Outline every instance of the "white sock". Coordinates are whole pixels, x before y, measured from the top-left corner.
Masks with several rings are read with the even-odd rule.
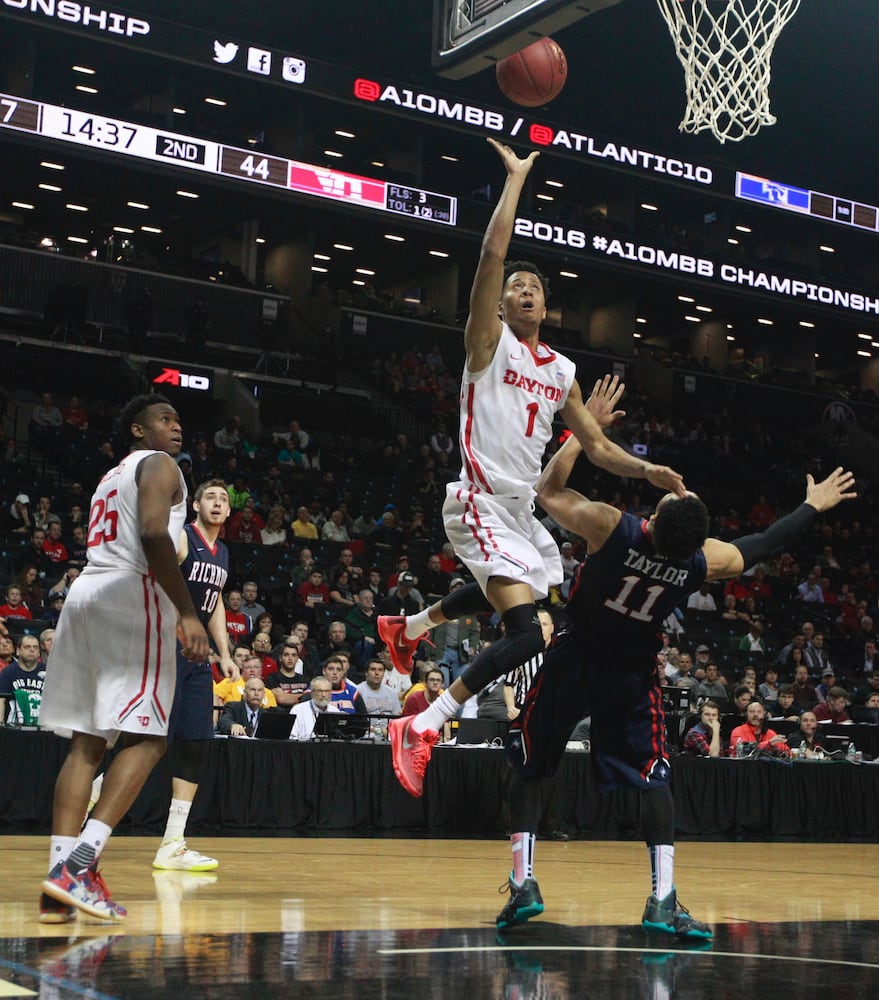
[[[406,618],[405,634],[408,639],[414,639],[418,638],[425,632],[437,627],[435,623],[430,620],[428,609]]]
[[[655,845],[648,848],[650,857],[653,886],[653,894],[660,900],[664,899],[674,888],[674,856],[675,850],[674,845],[662,844],[664,845]]]
[[[105,823],[94,819],[88,819],[67,861],[70,871],[75,874],[83,871],[98,860],[112,832],[112,828]]]
[[[188,817],[193,803],[187,800],[172,799],[163,840],[164,845],[171,841],[183,838]]]
[[[451,695],[447,689],[426,709],[414,717],[411,728],[417,733],[421,733],[428,729],[440,731],[443,724],[455,715],[461,706]]]
[[[66,861],[72,852],[78,838],[74,837],[56,835],[52,835],[50,841],[50,853],[49,870],[50,872],[59,861]]]
[[[533,863],[536,834],[527,832],[521,832],[511,834],[511,845],[513,860],[513,879],[516,884],[521,886],[525,879],[533,878]]]
[[[96,857],[99,857],[109,839],[112,832],[112,828],[104,822],[93,819],[89,819],[85,825],[77,842],[87,844],[94,849]]]

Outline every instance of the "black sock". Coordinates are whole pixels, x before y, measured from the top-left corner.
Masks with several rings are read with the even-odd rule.
[[[67,860],[66,864],[70,872],[76,875],[80,875],[88,869],[96,860],[96,853],[93,847],[88,844],[80,843],[74,850]]]

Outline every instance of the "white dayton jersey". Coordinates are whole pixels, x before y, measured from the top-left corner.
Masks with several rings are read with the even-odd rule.
[[[139,574],[148,574],[148,566],[141,542],[138,509],[137,469],[141,462],[152,455],[165,453],[145,449],[132,452],[102,478],[96,489],[91,502],[87,537],[88,557],[87,569],[130,570]],[[169,536],[176,552],[186,515],[186,486],[181,474],[180,481],[183,498],[179,503],[171,507],[168,526]]]
[[[166,735],[176,682],[175,607],[149,571],[140,539],[136,472],[142,461],[160,451],[138,450],[127,456],[101,480],[93,496],[89,518],[87,567],[73,585],[58,625],[48,663],[40,723],[61,733],[80,732],[102,737],[112,745],[120,731],[152,736]],[[168,535],[176,550],[186,515],[186,487],[180,476],[183,500],[170,509]]]
[[[503,497],[533,498],[535,485],[541,473],[541,464],[546,446],[551,437],[554,416],[565,404],[575,377],[575,363],[540,342],[533,352],[528,344],[518,339],[507,324],[503,322],[500,339],[490,364],[480,372],[470,373],[465,366],[462,380],[460,416],[461,481],[471,490]]]

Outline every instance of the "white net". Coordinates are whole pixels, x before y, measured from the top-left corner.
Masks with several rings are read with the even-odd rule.
[[[800,0],[656,0],[674,41],[679,60],[684,68],[688,109],[679,130],[694,133],[710,130],[720,142],[738,141],[777,121],[770,111],[769,89],[773,48],[780,32],[799,8]]]

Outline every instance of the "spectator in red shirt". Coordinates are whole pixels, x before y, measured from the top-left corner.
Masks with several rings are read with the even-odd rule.
[[[764,602],[771,599],[773,594],[772,588],[768,582],[766,582],[764,570],[758,567],[754,571],[753,575],[750,579],[747,584],[750,594],[760,601]]]
[[[850,722],[851,718],[846,710],[848,699],[848,693],[841,687],[835,686],[829,689],[826,702],[817,704],[813,710],[816,717],[819,722],[845,723]]]
[[[42,545],[42,551],[47,558],[55,565],[66,564],[68,560],[68,554],[67,549],[61,540],[62,528],[60,519],[55,520],[51,520],[48,526],[46,538]]]
[[[749,513],[749,522],[759,531],[763,531],[777,519],[772,508],[766,501],[765,496],[761,495],[751,509]]]
[[[255,522],[253,508],[246,507],[241,510],[240,514],[232,518],[226,529],[226,540],[230,542],[241,542],[251,544],[262,544],[261,530]]]
[[[820,584],[823,596],[823,603],[826,605],[834,605],[838,604],[838,598],[836,594],[832,589],[830,578],[824,575],[820,580]]]
[[[857,631],[859,621],[864,612],[863,608],[859,607],[855,593],[845,583],[841,589],[839,606],[840,612],[836,619],[836,625],[845,636],[851,636]]]
[[[240,672],[242,672],[244,664],[251,656],[252,652],[249,646],[245,645],[235,645],[232,651],[232,659],[238,667]],[[211,653],[211,662],[212,674],[215,685],[220,683],[226,679],[220,667],[216,654]]]
[[[237,645],[248,637],[251,631],[250,619],[241,609],[243,597],[240,590],[235,589],[228,592],[226,596],[226,625],[232,644]]]
[[[296,591],[298,599],[306,608],[312,609],[316,606],[327,606],[330,601],[329,589],[323,578],[323,572],[319,569],[312,569],[308,579],[299,586]]]
[[[424,677],[424,690],[418,690],[417,686],[405,700],[402,715],[407,716],[416,715],[425,709],[443,693],[443,675],[437,666],[432,666],[426,670]]]
[[[399,574],[410,571],[409,558],[407,554],[403,553],[398,556],[396,563],[396,570],[388,576],[387,583],[388,590],[392,589],[397,585]]]
[[[252,643],[253,654],[259,657],[262,663],[262,675],[263,679],[274,673],[278,672],[279,668],[277,662],[270,654],[272,646],[270,637],[266,632],[258,632],[253,636]]]
[[[78,397],[71,395],[68,407],[62,410],[62,417],[64,424],[77,430],[82,431],[87,430],[89,425],[88,414],[80,407]]]
[[[252,496],[248,495],[245,499],[240,510],[234,511],[229,521],[229,526],[234,526],[240,519],[241,515],[245,509],[250,509],[253,521],[259,532],[266,527],[265,521],[258,511],[256,501]]]
[[[776,733],[765,726],[765,707],[758,701],[753,701],[748,705],[747,714],[747,720],[744,724],[733,729],[730,738],[730,754],[735,757],[737,745],[742,742],[756,744],[758,749],[765,750],[773,750],[789,756],[790,751],[787,745],[785,737]]]
[[[461,575],[466,570],[457,558],[452,545],[448,542],[443,545],[440,555],[440,567],[441,571],[450,575],[455,574]]]
[[[15,584],[10,584],[6,593],[6,600],[4,604],[0,606],[0,617],[8,619],[28,620],[32,620],[32,615],[30,611],[24,603],[21,588]]]
[[[737,604],[745,600],[751,593],[748,582],[743,576],[729,580],[726,584],[724,590],[725,595],[731,594],[735,597]]]

